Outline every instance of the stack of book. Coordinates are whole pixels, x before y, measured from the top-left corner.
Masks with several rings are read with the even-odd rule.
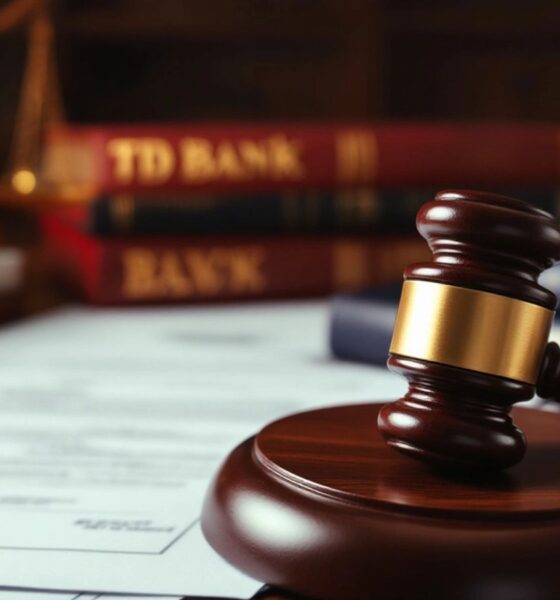
[[[89,202],[47,212],[42,221],[45,238],[60,275],[78,287],[87,300],[100,304],[141,303],[307,296],[362,289],[399,280],[406,265],[429,257],[427,246],[414,233],[414,217],[419,206],[442,187],[483,187],[487,189],[510,185],[550,186],[557,173],[557,136],[550,127],[533,125],[410,123],[315,124],[309,123],[209,123],[205,124],[58,126],[47,133],[42,178],[45,185],[56,186],[62,197],[86,197]],[[547,187],[543,202],[552,198]]]

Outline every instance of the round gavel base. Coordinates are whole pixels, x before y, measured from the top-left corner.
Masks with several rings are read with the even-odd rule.
[[[319,600],[558,600],[560,592],[560,415],[527,409],[514,409],[513,416],[528,436],[529,448],[524,462],[504,473],[473,474],[440,472],[388,449],[376,428],[379,405],[365,404],[330,408],[297,414],[272,423],[231,453],[209,489],[202,516],[203,531],[211,545],[230,563],[259,580]]]

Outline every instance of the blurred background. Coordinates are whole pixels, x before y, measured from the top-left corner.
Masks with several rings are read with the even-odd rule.
[[[556,214],[559,158],[560,78],[560,10],[556,1],[508,1],[304,0],[0,0],[0,242],[0,288],[3,320],[30,314],[68,301],[129,305],[321,296],[351,291],[386,296],[386,285],[399,282],[404,265],[425,258],[427,250],[413,232],[416,209],[442,187],[477,187],[517,195]]]

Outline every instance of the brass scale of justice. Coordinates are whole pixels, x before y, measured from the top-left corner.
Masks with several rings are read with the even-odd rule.
[[[317,600],[554,600],[560,599],[560,414],[511,406],[534,396],[560,399],[560,348],[548,340],[557,297],[537,283],[539,274],[560,259],[560,231],[552,216],[522,201],[490,193],[460,190],[440,192],[417,215],[418,232],[427,240],[434,260],[407,267],[388,362],[389,368],[408,379],[407,395],[393,403],[338,406],[296,414],[272,423],[231,452],[210,485],[203,509],[202,527],[207,540],[227,561],[251,576],[296,595]]]

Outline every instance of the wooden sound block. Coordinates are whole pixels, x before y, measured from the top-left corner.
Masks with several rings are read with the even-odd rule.
[[[211,545],[229,562],[254,578],[308,597],[323,600],[558,600],[560,590],[560,415],[527,409],[514,409],[514,416],[528,436],[529,448],[524,462],[507,472],[480,474],[450,474],[409,459],[389,449],[375,427],[380,405],[368,404],[330,408],[293,415],[270,424],[231,453],[209,489],[202,516],[203,531]]]

